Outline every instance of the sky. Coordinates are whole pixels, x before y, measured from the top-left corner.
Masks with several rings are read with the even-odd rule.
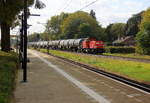
[[[97,20],[101,26],[105,27],[111,23],[120,22],[126,23],[127,20],[134,14],[141,12],[142,10],[146,10],[149,6],[150,8],[150,1],[148,0],[41,0],[42,2],[46,4],[46,8],[45,8],[41,10],[35,9],[32,7],[30,7],[30,10],[31,14],[40,14],[40,16],[38,17],[30,17],[28,20],[28,24],[30,24],[32,25],[28,31],[30,32],[28,33],[39,32],[43,32],[45,28],[44,27],[44,26],[48,19],[55,15],[59,15],[61,12],[65,12],[72,13],[77,11],[94,1],[96,1],[96,2],[86,8],[82,9],[83,11],[90,12],[91,8],[92,9],[95,11]],[[14,34],[16,30],[13,30],[13,32]]]

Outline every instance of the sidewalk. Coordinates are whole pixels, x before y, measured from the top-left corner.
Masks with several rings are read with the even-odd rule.
[[[17,82],[17,86],[14,94],[15,96],[15,102],[13,103],[91,103],[96,101],[91,101],[89,97],[85,94],[78,88],[54,70],[55,69],[50,68],[47,64],[40,60],[35,56],[31,54],[27,54],[30,59],[30,63],[28,63],[28,82],[26,83],[21,83],[22,79],[22,70],[19,70]],[[52,57],[48,57],[52,59],[54,58]]]

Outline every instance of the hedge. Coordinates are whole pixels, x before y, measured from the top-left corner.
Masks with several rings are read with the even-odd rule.
[[[118,47],[114,46],[109,46],[111,47],[107,47],[105,48],[105,52],[110,53],[135,53],[135,48],[133,47],[125,47],[121,46],[121,47],[116,46]]]

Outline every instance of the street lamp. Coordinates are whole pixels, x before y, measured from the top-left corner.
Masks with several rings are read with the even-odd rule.
[[[23,49],[23,82],[27,82],[27,0],[24,0],[24,9],[23,22],[23,34],[24,38],[23,43],[24,44]]]
[[[27,0],[24,0],[24,10],[22,16],[22,22],[21,37],[21,47],[22,45],[21,50],[22,53],[21,54],[23,58],[22,62],[23,74],[23,82],[27,82],[27,30],[29,26],[30,26],[32,25],[28,25],[27,22],[27,17],[30,16],[41,16],[38,14],[30,14],[28,11],[28,6],[27,8],[28,4],[27,6]]]

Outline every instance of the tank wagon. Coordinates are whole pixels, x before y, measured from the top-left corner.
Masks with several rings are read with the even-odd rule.
[[[98,41],[94,38],[82,38],[78,39],[73,39],[59,40],[45,41],[35,42],[31,42],[30,41],[29,46],[31,46],[35,48],[43,48],[56,49],[63,50],[74,51],[78,52],[93,53],[103,53],[104,51],[104,42],[102,41]]]

